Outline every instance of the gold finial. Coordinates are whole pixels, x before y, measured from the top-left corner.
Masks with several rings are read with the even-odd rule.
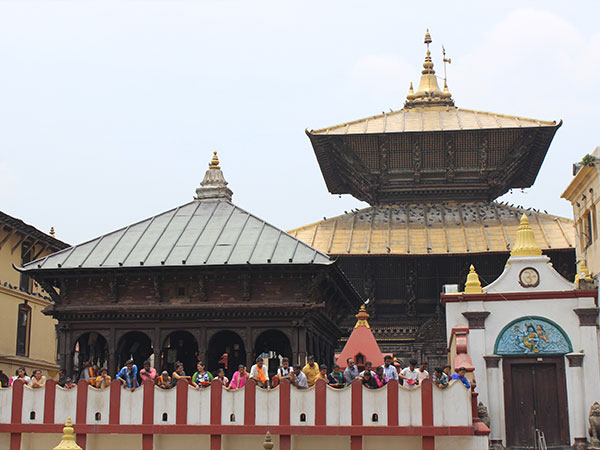
[[[410,84],[409,91],[407,96],[407,100],[414,100],[416,97],[414,93],[413,86],[412,82],[410,82]]]
[[[209,168],[212,169],[220,169],[218,156],[217,155],[217,151],[215,151],[214,150],[213,155],[211,162],[209,164]]]
[[[49,236],[55,237],[55,230],[53,226],[51,226],[49,234],[51,235]]]
[[[270,450],[273,449],[274,445],[274,444],[272,441],[271,435],[269,431],[268,430],[265,436],[265,440],[263,444],[263,448],[266,450]]]
[[[368,328],[370,328],[370,326],[368,322],[368,318],[371,316],[367,313],[366,308],[364,304],[363,305],[362,304],[358,313],[355,317],[358,319],[354,328],[358,328],[360,326],[364,326]]]
[[[525,213],[523,213],[520,222],[517,233],[515,244],[512,249],[510,255],[513,256],[535,256],[542,255],[542,252],[535,240],[534,234],[527,217]]]
[[[427,46],[428,49],[429,47],[429,45],[432,41],[429,31],[429,29],[427,29],[426,32],[424,42]]]
[[[53,450],[82,450],[80,446],[79,447],[75,441],[74,430],[72,426],[71,418],[68,417],[63,430],[63,436],[61,442]]]
[[[478,275],[473,265],[471,265],[469,274],[467,276],[467,280],[465,285],[465,289],[464,294],[471,294],[482,293],[481,283]]]
[[[587,268],[585,260],[581,260],[579,266],[579,268],[577,272],[575,283],[579,285],[579,282],[583,280],[587,282],[591,282],[592,278],[590,274],[589,269]]]
[[[444,80],[444,87],[442,95],[442,97],[447,98],[451,98],[451,94],[449,91],[446,80]]]

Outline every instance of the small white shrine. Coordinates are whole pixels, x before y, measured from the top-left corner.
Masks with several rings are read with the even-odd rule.
[[[467,333],[467,352],[471,359],[479,400],[488,408],[490,420],[490,441],[493,448],[534,446],[543,434],[548,447],[584,445],[589,440],[588,415],[594,402],[600,401],[600,379],[597,290],[593,289],[585,264],[580,266],[577,284],[563,278],[553,267],[548,257],[543,255],[536,242],[526,215],[523,213],[517,233],[517,238],[503,272],[497,280],[482,288],[477,274],[472,266],[463,294],[442,294],[442,302],[446,307],[447,335],[451,337],[456,330]]]

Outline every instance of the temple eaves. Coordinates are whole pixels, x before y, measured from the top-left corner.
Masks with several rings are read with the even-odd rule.
[[[209,164],[209,168],[206,172],[203,180],[200,185],[196,190],[195,200],[209,200],[213,199],[218,200],[224,200],[231,201],[233,192],[227,187],[228,183],[225,179],[219,164],[219,160],[216,151],[214,151],[212,159]]]

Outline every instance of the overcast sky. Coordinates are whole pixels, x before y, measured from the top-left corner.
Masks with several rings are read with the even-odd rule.
[[[432,55],[440,76],[442,43],[453,61],[448,68],[448,84],[458,107],[550,120],[563,120],[533,188],[503,197],[512,203],[544,209],[561,216],[572,217],[571,205],[559,197],[571,179],[571,165],[600,144],[600,34],[598,1],[488,2],[380,2],[142,1],[17,1],[0,1],[0,209],[47,232],[54,225],[59,239],[76,244],[190,201],[205,172],[213,150],[217,150],[236,204],[283,229],[294,228],[365,205],[350,196],[329,195],[305,131],[402,108],[410,80],[417,84],[425,50],[423,35],[428,27],[433,38]]]

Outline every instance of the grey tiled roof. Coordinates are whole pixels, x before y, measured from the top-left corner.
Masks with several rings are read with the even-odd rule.
[[[317,250],[227,201],[228,200],[197,200],[84,243],[66,249],[25,265],[25,270],[134,267],[197,266],[264,264],[331,264],[330,258]]]

